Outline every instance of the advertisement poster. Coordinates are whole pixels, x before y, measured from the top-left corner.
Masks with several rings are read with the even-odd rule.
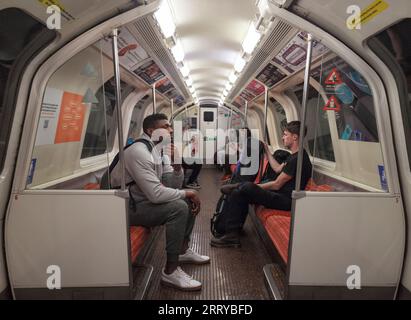
[[[246,90],[256,97],[263,93],[265,91],[265,87],[259,82],[255,80],[252,80],[247,86],[245,90]]]
[[[128,29],[123,27],[120,31],[118,37],[119,57],[119,61],[122,66],[131,71],[134,71],[139,63],[143,60],[148,58],[148,54],[138,43],[134,37],[129,31]],[[102,49],[105,54],[112,58],[112,42],[109,38],[108,40],[103,39],[101,42]]]
[[[48,87],[45,92],[42,105],[39,124],[38,127],[36,139],[36,146],[43,145],[47,145],[54,144],[56,133],[58,121],[58,117],[60,112],[60,108],[63,95],[63,92],[64,91]]]
[[[306,55],[307,43],[305,40],[306,32],[300,32],[283,48],[273,60],[276,63],[284,67],[288,72],[292,73],[304,67],[306,60]],[[312,56],[313,60],[322,54],[326,53],[329,50],[319,42],[314,40],[313,45]]]
[[[59,118],[58,123],[57,130],[54,143],[56,144],[70,142],[76,142],[80,141],[82,132],[85,113],[85,107],[82,102],[83,96],[74,93],[64,92],[62,99]]]
[[[184,105],[185,101],[184,97],[180,95],[179,95],[174,99],[176,100],[174,100],[176,104],[180,107]]]
[[[237,97],[232,103],[233,103],[233,105],[240,109],[241,108],[245,107],[245,103],[243,99],[241,97]]]
[[[257,76],[257,80],[258,80],[263,83],[268,87],[270,88],[274,86],[275,84],[287,76],[275,66],[273,64],[269,63],[263,71]]]
[[[176,100],[175,100],[179,95],[178,91],[174,88],[173,89],[169,91],[165,94],[168,97],[166,98],[173,99],[176,103]]]
[[[156,63],[152,60],[149,61],[145,63],[136,70],[134,72],[141,78],[150,85],[158,81],[164,77],[166,77],[165,76],[160,69]]]
[[[243,90],[240,95],[240,97],[248,101],[250,101],[254,99],[256,97],[248,91],[247,90]]]
[[[156,83],[156,90],[163,94],[174,88],[174,87],[170,80],[166,77],[160,80],[160,81]]]

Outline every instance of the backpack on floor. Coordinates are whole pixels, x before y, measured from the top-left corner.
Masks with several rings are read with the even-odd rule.
[[[211,232],[214,237],[219,237],[225,234],[226,230],[227,211],[228,205],[228,196],[224,194],[219,198],[219,199],[217,203],[216,210],[210,222]]]

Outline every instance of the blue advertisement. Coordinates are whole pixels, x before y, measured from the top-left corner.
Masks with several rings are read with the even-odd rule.
[[[379,174],[380,178],[381,187],[384,191],[388,191],[388,185],[386,176],[385,171],[385,169],[383,165],[378,165]]]
[[[32,159],[31,162],[29,172],[27,179],[27,184],[30,185],[32,183],[33,179],[36,166],[37,159]]]

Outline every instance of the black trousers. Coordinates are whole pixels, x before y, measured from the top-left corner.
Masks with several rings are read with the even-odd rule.
[[[187,184],[190,184],[196,181],[199,175],[202,168],[202,164],[200,164],[194,163],[190,165],[186,163],[183,160],[182,166],[186,171],[186,169],[190,169],[193,171],[188,179]]]
[[[249,204],[253,204],[262,205],[267,208],[281,210],[291,210],[291,197],[277,192],[265,190],[250,181],[243,183],[229,195],[227,203],[227,213],[226,232],[237,231],[242,228],[248,214]]]

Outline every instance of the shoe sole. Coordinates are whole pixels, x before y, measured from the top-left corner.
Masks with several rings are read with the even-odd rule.
[[[160,282],[162,285],[176,289],[183,291],[198,291],[202,289],[202,285],[198,286],[200,287],[183,288],[176,285],[172,283],[166,281],[162,279],[161,278]]]
[[[211,242],[210,241],[210,245],[213,247],[224,248],[240,248],[241,246],[241,244],[239,243],[231,243],[223,244],[219,244]]]
[[[183,261],[179,260],[179,263],[182,264],[188,264],[201,265],[210,263],[210,260],[200,262],[188,261]]]

